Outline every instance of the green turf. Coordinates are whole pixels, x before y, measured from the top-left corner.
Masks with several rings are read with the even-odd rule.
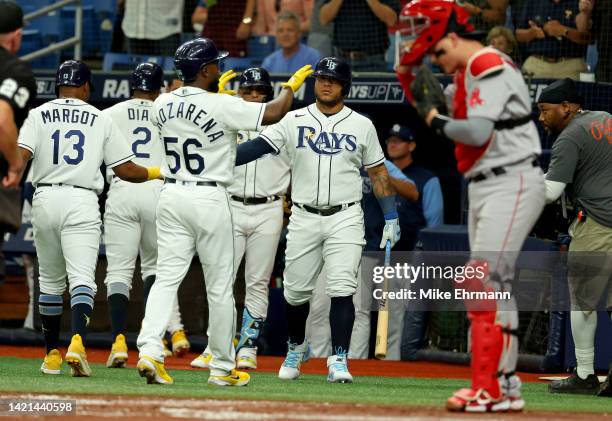
[[[328,384],[323,375],[304,375],[297,381],[279,381],[274,373],[253,373],[251,383],[246,387],[234,388],[209,386],[206,382],[209,372],[190,370],[174,370],[170,372],[176,382],[172,385],[147,385],[134,368],[122,369],[108,369],[98,364],[92,365],[93,373],[92,378],[71,378],[68,365],[63,366],[64,374],[57,376],[44,375],[39,372],[40,360],[9,357],[0,357],[0,392],[21,392],[95,394],[172,396],[190,398],[214,398],[287,400],[413,406],[441,406],[452,392],[467,385],[467,381],[440,379],[372,377],[357,377],[354,384]],[[612,399],[586,396],[552,395],[547,392],[545,384],[528,383],[523,386],[524,396],[528,403],[528,409],[569,412],[612,412]]]

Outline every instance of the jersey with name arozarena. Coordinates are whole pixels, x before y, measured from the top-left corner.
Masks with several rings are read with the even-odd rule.
[[[19,146],[30,151],[33,156],[32,173],[32,182],[35,187],[40,183],[73,185],[95,190],[98,194],[103,190],[104,182],[100,167],[103,161],[109,169],[131,160],[134,156],[125,138],[115,123],[96,108],[79,99],[67,98],[60,98],[48,102],[31,111],[22,128],[18,140]]]
[[[185,181],[213,181],[226,187],[232,183],[236,152],[236,138],[238,130],[259,130],[265,110],[265,104],[248,102],[236,97],[224,94],[211,93],[196,87],[183,87],[172,92],[160,95],[154,102],[152,121],[157,127],[165,149],[165,164],[160,168],[164,177]]]
[[[131,147],[134,157],[133,161],[138,164],[145,167],[160,166],[164,159],[164,150],[162,142],[159,138],[158,131],[151,121],[153,101],[150,100],[133,98],[128,100],[124,101],[104,110],[103,114],[108,115],[119,128],[126,138]],[[107,175],[114,175],[112,170],[108,168]]]
[[[290,177],[290,170],[286,148],[282,148],[278,155],[269,154],[247,164],[234,167],[234,181],[227,189],[230,194],[245,198],[262,198],[285,194],[289,185]],[[239,131],[237,135],[237,145],[257,138],[260,132],[256,131]]]
[[[359,201],[362,196],[362,181],[359,171],[361,167],[370,168],[384,163],[385,158],[374,127],[369,119],[345,106],[337,113],[328,117],[319,111],[316,104],[288,113],[280,122],[263,130],[260,136],[268,142],[278,152],[282,147],[286,147],[291,169],[291,191],[293,202],[319,207],[332,206]]]

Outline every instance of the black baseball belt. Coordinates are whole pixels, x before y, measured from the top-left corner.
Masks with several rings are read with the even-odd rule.
[[[71,187],[76,188],[87,190],[92,190],[92,189],[85,187],[64,183],[38,183],[36,187],[48,187],[63,186],[67,186]]]
[[[255,205],[269,203],[279,200],[282,196],[275,195],[267,197],[242,197],[231,195],[231,199],[235,201],[243,203],[245,205]]]
[[[524,160],[512,163],[511,163],[504,166],[500,166],[491,168],[484,172],[479,173],[468,179],[468,182],[473,183],[479,182],[489,178],[502,175],[507,173],[507,168],[517,164],[524,161]],[[539,167],[539,163],[537,159],[535,159],[530,163],[534,167]]]
[[[216,187],[217,183],[213,181],[196,181],[198,182],[186,181],[178,180],[170,178],[165,178],[164,182],[168,184],[172,184],[189,185],[203,186]]]
[[[313,207],[308,205],[296,203],[296,206],[310,213],[316,214],[322,216],[331,216],[356,204],[360,202],[355,202],[332,206],[331,207],[321,208]]]

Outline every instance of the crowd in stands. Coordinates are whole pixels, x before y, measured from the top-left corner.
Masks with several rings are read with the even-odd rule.
[[[231,57],[241,59],[254,58],[239,63],[237,68],[260,64],[273,73],[291,73],[305,64],[313,64],[321,57],[331,55],[341,56],[349,62],[355,72],[388,72],[393,70],[395,33],[407,25],[400,19],[401,9],[409,0],[146,0],[116,0],[116,5],[111,52],[170,57],[183,38],[201,35],[212,38],[220,49],[229,51]],[[489,44],[504,51],[521,65],[526,75],[538,78],[570,78],[580,80],[580,73],[596,73],[598,82],[612,81],[609,20],[612,9],[612,0],[468,0],[461,2],[471,15],[475,29]],[[84,26],[84,31],[95,31],[108,27],[109,20],[97,21],[100,28]],[[270,46],[263,56],[261,49],[254,51],[258,43]],[[45,1],[23,0],[24,5],[32,1],[38,5]],[[85,1],[83,5],[95,7],[96,2]],[[84,35],[84,43],[90,38]]]

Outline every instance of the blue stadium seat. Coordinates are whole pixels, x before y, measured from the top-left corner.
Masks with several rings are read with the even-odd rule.
[[[145,62],[153,62],[161,66],[164,64],[164,57],[154,56],[149,56],[133,55],[122,53],[106,53],[104,56],[103,67],[103,71],[132,70],[139,64]]]
[[[39,31],[34,29],[28,29],[23,31],[22,44],[21,48],[18,54],[22,56],[41,49],[46,45],[44,42],[43,37]],[[55,53],[30,61],[30,65],[34,68],[39,69],[56,69],[59,63],[59,53]]]
[[[96,12],[107,12],[111,14],[115,13],[117,6],[117,0],[82,0],[83,6],[90,6],[94,8]]]
[[[248,56],[254,59],[259,59],[260,61],[270,54],[275,51],[276,47],[276,41],[274,36],[261,36],[257,37],[251,37],[248,42]]]
[[[21,0],[16,3],[19,3],[22,8],[24,9],[24,13],[30,13],[25,11],[26,8],[37,10],[49,5],[55,1],[53,0]],[[30,12],[32,11],[31,9]]]
[[[46,15],[38,17],[29,22],[26,27],[28,29],[34,29],[39,31],[43,39],[44,44],[47,45],[59,41],[62,27],[60,17],[60,11],[55,11]],[[29,13],[35,9],[24,8],[24,13]]]
[[[23,30],[21,48],[18,55],[24,55],[32,52],[42,48],[42,37],[39,30],[34,29],[26,29],[28,30]]]
[[[98,34],[100,30],[96,20],[96,16],[92,6],[84,6],[83,9],[82,53],[84,57],[93,56],[99,49],[99,39]],[[66,7],[61,9],[61,13],[60,16],[62,25],[61,32],[62,39],[66,39],[74,36],[75,13],[76,7]]]

